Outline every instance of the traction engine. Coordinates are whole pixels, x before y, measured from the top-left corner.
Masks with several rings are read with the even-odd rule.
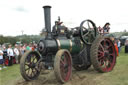
[[[94,69],[99,72],[103,72],[101,73],[112,71],[113,67],[114,68],[116,61],[116,53],[113,42],[111,40],[109,37],[105,37],[100,35],[97,30],[97,28],[95,24],[92,20],[87,19],[87,20],[82,21],[79,27],[72,28],[70,29],[62,24],[63,22],[60,21],[60,17],[55,23],[51,31],[51,14],[50,10],[51,6],[43,6],[44,10],[45,26],[46,31],[45,33],[45,37],[41,39],[40,40],[38,44],[37,50],[28,51],[22,56],[20,64],[20,69],[22,77],[27,81],[36,79],[39,75],[41,71],[42,70],[46,70],[50,68],[53,68],[54,72],[56,77],[59,82],[64,83],[70,80],[72,73],[72,68],[79,71],[83,70],[87,70],[92,64],[94,68]]]

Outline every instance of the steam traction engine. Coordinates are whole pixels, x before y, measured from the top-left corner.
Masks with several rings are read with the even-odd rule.
[[[85,20],[81,23],[79,27],[73,28],[70,30],[66,27],[62,25],[62,23],[59,17],[58,21],[56,21],[54,26],[51,32],[51,22],[50,17],[51,19],[50,10],[51,6],[44,6],[45,26],[46,32],[46,36],[39,41],[38,46],[38,50],[36,51],[28,51],[23,55],[21,59],[20,68],[21,74],[24,79],[28,81],[31,80],[33,80],[39,76],[41,69],[44,70],[49,68],[50,67],[54,68],[55,75],[58,81],[62,83],[64,83],[70,80],[72,72],[72,67],[79,71],[82,70],[87,70],[91,65],[92,64],[95,70],[96,70],[99,72],[107,72],[111,71],[114,67],[116,62],[116,52],[113,44],[110,38],[99,35],[96,26],[94,22],[90,20]]]

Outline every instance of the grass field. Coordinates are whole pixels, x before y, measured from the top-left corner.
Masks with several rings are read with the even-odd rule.
[[[90,79],[88,82],[92,82],[92,80],[91,79],[93,78],[96,82],[98,84],[94,84],[94,85],[128,85],[128,54],[125,54],[124,52],[124,48],[122,48],[122,50],[118,58],[117,57],[117,62],[115,68],[114,67],[113,71],[107,73],[101,74],[98,73],[93,71],[95,73],[91,73],[90,75],[90,73],[86,71],[86,73],[87,74],[83,74],[85,73],[85,71],[80,72],[76,72],[79,74],[87,75],[87,79],[82,80],[85,81],[85,84],[78,84],[80,85],[93,85],[93,84],[87,84],[86,84],[86,80],[89,79],[90,76]],[[20,79],[21,81],[22,76],[21,78],[19,66],[20,65],[16,64],[15,65],[8,67],[7,68],[0,71],[0,85],[10,85],[11,82],[14,82]],[[63,84],[66,85],[73,85],[71,84]],[[29,85],[33,85],[35,84],[31,84]],[[93,77],[91,78],[91,75]],[[74,82],[73,79],[72,82]],[[76,79],[75,81],[77,81]],[[76,83],[75,85],[77,85]],[[102,76],[99,76],[100,75]]]
[[[19,64],[14,64],[16,65],[10,66],[1,70],[0,73],[0,85],[9,85],[10,82],[14,82],[12,81],[15,80],[21,76],[20,73]]]
[[[105,83],[102,85],[128,85],[128,54],[126,54],[124,53],[124,49],[123,47],[120,54],[118,58],[117,56],[117,62],[115,67],[112,72],[110,72],[106,74],[104,74],[104,78],[100,80],[104,80],[101,82]]]

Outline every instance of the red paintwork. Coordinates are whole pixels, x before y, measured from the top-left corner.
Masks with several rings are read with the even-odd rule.
[[[6,58],[4,63],[7,67],[9,63],[9,62],[8,58]]]
[[[114,66],[116,61],[115,60],[116,56],[115,51],[115,46],[114,48],[113,44],[109,38],[106,38],[100,42],[100,44],[98,52],[98,60],[102,69],[104,72],[108,72],[112,70]]]
[[[71,58],[67,52],[65,52],[64,55],[64,59],[61,58],[60,63],[60,67],[61,75],[64,81],[67,82],[69,79],[71,75],[72,70],[71,63]],[[64,69],[66,68],[64,67],[67,63],[68,67],[69,68]]]
[[[116,43],[114,43],[114,44],[116,51],[117,56],[119,56],[118,47]]]

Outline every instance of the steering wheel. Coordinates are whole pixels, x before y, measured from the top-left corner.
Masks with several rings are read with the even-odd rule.
[[[90,44],[88,45],[92,44],[93,40],[94,41],[97,34],[96,33],[96,27],[95,23],[91,20],[87,19],[88,20],[85,20],[81,22],[79,30],[81,39],[85,44]]]

